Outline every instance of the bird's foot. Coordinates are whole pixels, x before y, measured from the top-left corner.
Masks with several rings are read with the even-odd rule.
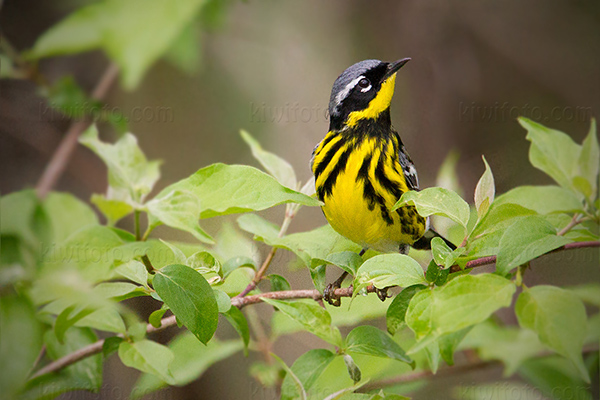
[[[375,290],[377,295],[379,299],[383,302],[388,298],[392,296],[388,294],[388,291],[389,287],[387,287],[382,289],[377,289]]]
[[[341,301],[339,297],[335,294],[335,290],[340,288],[343,281],[348,274],[347,272],[344,272],[337,280],[332,283],[328,284],[323,293],[323,299],[328,303],[333,306],[338,307],[341,305]]]

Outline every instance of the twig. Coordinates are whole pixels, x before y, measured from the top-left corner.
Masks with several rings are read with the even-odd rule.
[[[89,119],[82,120],[73,122],[57,148],[38,182],[36,187],[37,193],[40,198],[44,198],[54,186],[64,171],[69,160],[77,144],[77,140],[83,131],[88,128],[91,123]],[[109,89],[118,76],[118,68],[115,64],[111,63],[107,68],[91,94],[91,98],[95,100],[102,100],[106,95]]]
[[[310,299],[317,300],[322,299],[322,294],[316,289],[310,290],[297,290],[270,292],[244,297],[235,297],[231,299],[232,306],[242,308],[245,306],[262,302],[263,298],[283,300],[296,299]],[[104,340],[101,340],[76,351],[47,365],[34,374],[31,379],[48,373],[55,372],[72,364],[82,359],[101,352]],[[557,251],[580,248],[600,247],[600,241],[592,241],[588,242],[578,242],[570,243],[553,251]],[[150,325],[147,326],[147,333],[152,333],[176,324],[176,319],[174,315],[161,320],[161,325],[158,329]],[[495,261],[495,256],[491,256],[471,261],[467,264],[467,268],[473,268],[494,263]],[[334,294],[337,297],[351,297],[353,294],[353,287],[335,289]],[[372,285],[366,288],[368,294],[377,291]],[[459,266],[457,270],[452,272],[460,271]]]
[[[99,353],[103,351],[102,350],[105,339],[101,339],[101,340],[79,349],[65,356],[50,363],[39,370],[31,376],[30,380],[36,379],[38,377],[50,373],[58,371],[81,360]],[[147,333],[151,333],[159,331],[176,324],[176,319],[174,315],[161,320],[161,326],[158,328],[148,324],[146,331]],[[123,333],[116,336],[119,337],[124,337]]]
[[[245,297],[248,293],[255,289],[258,284],[262,279],[274,257],[278,248],[272,247],[269,253],[261,266],[252,280],[242,292],[238,294],[235,298],[241,298]],[[284,219],[278,235],[279,238],[283,237],[287,231],[288,228],[298,209],[295,205],[288,205],[286,208],[285,218]]]
[[[503,364],[499,361],[484,361],[478,360],[478,361],[466,363],[462,365],[442,368],[435,374],[427,370],[414,372],[370,382],[361,387],[358,392],[366,392],[386,387],[395,386],[399,384],[411,382],[432,377],[438,378],[451,375],[469,372],[490,367],[496,367]],[[585,354],[598,351],[598,346],[590,346],[582,348],[582,353]],[[550,351],[544,351],[532,357],[539,358],[551,356],[556,353]]]
[[[574,227],[583,221],[583,218],[579,218],[582,216],[579,214],[575,214],[572,219],[562,230],[557,233],[558,236],[562,236],[566,234],[568,232]]]
[[[584,242],[577,242],[569,243],[559,248],[544,254],[540,256],[540,257],[545,255],[564,250],[595,247],[600,247],[600,241],[588,241]],[[469,269],[479,267],[486,265],[494,264],[497,258],[494,254],[494,256],[490,256],[484,257],[467,262],[464,269]],[[450,273],[453,273],[461,271],[461,266],[455,265],[450,268]]]

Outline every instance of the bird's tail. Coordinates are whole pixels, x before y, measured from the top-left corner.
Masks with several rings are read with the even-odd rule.
[[[436,237],[441,238],[453,251],[457,248],[455,245],[438,233],[431,227],[421,238],[411,245],[412,247],[418,250],[431,250],[431,240]]]

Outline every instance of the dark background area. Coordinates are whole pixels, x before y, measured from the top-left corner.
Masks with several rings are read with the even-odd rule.
[[[459,151],[458,175],[467,200],[483,170],[482,153],[494,172],[498,194],[518,185],[550,183],[550,179],[530,165],[527,158],[529,144],[515,117],[522,115],[569,134],[579,143],[588,131],[591,117],[600,116],[600,2],[596,1],[357,1],[310,1],[230,1],[223,20],[201,36],[201,69],[190,76],[161,61],[153,66],[137,90],[127,92],[115,85],[105,102],[130,117],[129,130],[136,134],[149,159],[163,159],[162,177],[157,190],[213,162],[256,164],[239,135],[240,128],[251,132],[265,147],[290,161],[303,181],[310,177],[309,162],[312,150],[328,130],[326,110],[333,81],[347,66],[364,59],[394,60],[405,57],[413,58],[398,74],[391,117],[419,171],[422,187],[435,186],[438,169],[451,149]],[[4,194],[34,186],[68,126],[70,121],[50,109],[34,84],[26,80],[1,79],[0,87],[0,192]],[[31,48],[40,34],[86,1],[5,0],[0,17],[4,38],[20,51]],[[220,376],[246,376],[250,360],[238,355],[214,367],[192,385],[157,394],[150,398],[272,398],[249,378],[236,379],[239,385],[227,384]],[[55,190],[71,191],[84,200],[106,189],[106,172],[100,160],[80,145]],[[89,92],[109,62],[100,51],[43,60],[39,68],[50,82],[69,74]],[[79,398],[120,398],[110,388],[132,386],[136,375],[113,357],[105,367],[105,389],[100,395],[82,394]],[[309,335],[298,335],[279,342],[275,350],[288,353],[290,361],[313,344]],[[527,279],[549,283],[566,283],[558,255],[543,272],[535,271]],[[579,252],[581,259],[567,284],[591,279],[583,275],[597,264],[597,250]],[[326,222],[318,209],[305,209],[293,223],[290,232],[313,228]],[[440,379],[415,398],[436,398],[435,391],[443,393],[449,382]],[[310,279],[304,270],[291,277],[292,287],[308,287]],[[113,140],[117,135],[109,125],[102,125],[103,138]],[[266,320],[272,310],[266,305],[255,308]],[[141,301],[130,304],[148,312],[148,306]],[[278,222],[282,216],[272,211],[266,215]],[[501,370],[481,372],[499,378]],[[202,225],[211,231],[211,220]],[[464,376],[467,383],[478,377]]]

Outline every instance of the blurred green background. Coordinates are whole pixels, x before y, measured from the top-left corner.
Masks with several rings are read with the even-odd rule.
[[[110,91],[105,103],[129,118],[128,129],[136,134],[149,159],[163,159],[162,174],[157,190],[209,164],[219,162],[257,165],[239,135],[240,128],[249,131],[268,149],[288,159],[303,182],[310,177],[309,162],[312,150],[328,130],[326,110],[332,83],[351,64],[369,57],[388,61],[410,56],[413,60],[399,72],[391,117],[418,169],[422,187],[435,186],[437,172],[451,149],[461,154],[457,165],[459,181],[468,200],[483,169],[481,154],[485,155],[495,175],[498,193],[518,185],[550,183],[550,179],[528,164],[525,132],[515,121],[520,114],[569,133],[579,143],[600,109],[600,2],[596,1],[357,1],[211,1],[193,26],[197,53],[190,53],[187,72],[162,59],[153,65],[135,90],[127,91],[117,84]],[[35,84],[25,79],[0,79],[0,193],[33,187],[69,124],[69,119],[50,108]],[[44,31],[89,1],[12,0],[3,2],[0,20],[3,37],[18,51],[29,50]],[[203,378],[187,387],[154,394],[152,398],[244,398],[270,399],[275,394],[261,389],[245,372],[252,361],[239,355],[212,368]],[[70,74],[89,93],[110,61],[103,52],[95,51],[78,55],[43,59],[38,67],[50,83]],[[73,192],[83,200],[106,189],[106,172],[100,160],[84,147],[78,147],[56,189]],[[81,394],[77,398],[123,399],[137,376],[113,357],[105,370],[105,389],[99,395]],[[308,334],[300,334],[277,343],[277,352],[289,355],[288,362],[316,343]],[[313,228],[326,222],[318,209],[305,209],[293,223],[291,232]],[[416,398],[434,398],[448,388],[449,382],[440,378]],[[310,277],[302,270],[290,278],[293,288],[310,287]],[[564,279],[558,257],[541,281]],[[117,138],[117,131],[107,123],[100,126],[105,138]],[[255,308],[266,320],[272,311],[266,305]],[[597,255],[583,252],[582,262],[597,262]],[[290,256],[282,253],[273,265],[283,266]],[[266,216],[278,222],[282,217],[273,211]],[[237,376],[235,386],[222,376]],[[143,311],[146,304],[131,303]],[[210,220],[202,225],[215,229]]]

